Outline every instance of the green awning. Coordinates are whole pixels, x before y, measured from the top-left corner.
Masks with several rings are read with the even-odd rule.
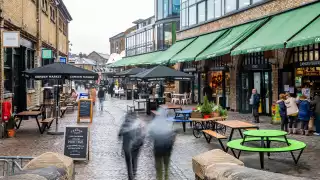
[[[287,43],[286,48],[291,48],[301,46],[309,45],[313,44],[320,43],[320,18],[319,16],[316,20],[309,25],[292,39]]]
[[[284,48],[285,46],[285,42],[287,41],[303,28],[307,25],[313,20],[320,14],[320,3],[316,3],[311,5],[307,6],[294,10],[272,17],[265,25],[252,35],[231,53],[233,55],[244,54],[248,53],[265,51],[270,50]]]
[[[266,17],[265,19],[263,19],[252,22],[238,26],[231,28],[217,41],[211,45],[203,52],[198,56],[196,58],[197,61],[209,59],[215,57],[224,55],[230,53],[233,48],[238,44],[241,42],[251,34],[264,23],[267,19]]]
[[[168,63],[170,59],[182,50],[197,38],[190,38],[185,40],[179,41],[174,44],[168,49],[167,50],[162,52],[162,54],[160,54],[158,58],[155,58],[152,62],[151,60],[150,64],[155,65],[159,65]]]
[[[154,60],[156,58],[162,53],[164,52],[161,51],[158,51],[154,52],[148,53],[138,56],[140,57],[135,58],[137,59],[133,61],[134,62],[130,61],[130,65],[146,65],[150,64],[150,61]]]
[[[123,64],[127,61],[131,59],[131,57],[125,57],[117,61],[110,65],[112,67],[121,67],[122,65]]]
[[[228,30],[220,30],[222,31],[215,32],[208,34],[200,36],[195,40],[188,46],[176,55],[170,60],[170,63],[174,63],[191,61],[195,60],[196,56],[202,52],[205,49],[212,43],[216,41],[221,35],[227,31]]]

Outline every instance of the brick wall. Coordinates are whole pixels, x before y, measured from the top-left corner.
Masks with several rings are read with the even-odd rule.
[[[194,28],[179,32],[177,35],[177,40],[185,39],[186,38],[196,36],[202,34],[211,32],[216,31],[223,28],[229,27],[247,22],[253,20],[261,18],[268,15],[273,14],[287,10],[293,8],[301,6],[303,4],[316,1],[318,0],[274,0],[262,5],[234,15],[220,19],[216,21],[205,24]]]

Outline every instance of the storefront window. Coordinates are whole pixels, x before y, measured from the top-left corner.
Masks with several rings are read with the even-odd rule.
[[[163,11],[164,13],[163,18],[165,18],[169,16],[169,9],[168,11],[169,5],[169,0],[163,0]]]
[[[205,8],[205,1],[198,4],[198,23],[203,22],[207,19],[206,18],[205,11],[206,13]]]
[[[179,15],[180,9],[180,0],[172,0],[172,7],[173,5],[172,11],[172,15],[175,16]]]
[[[157,28],[157,37],[158,35],[157,40],[157,45],[158,49],[163,49],[164,47],[164,29],[163,24],[159,24]]]
[[[249,6],[250,4],[250,0],[239,0],[239,8],[243,8]]]
[[[31,69],[34,68],[34,59],[35,61],[34,57],[35,59],[34,55],[34,51],[32,50],[28,50],[27,53],[27,69]],[[27,88],[30,89],[34,89],[34,80],[32,79],[28,79],[27,82]]]
[[[214,17],[214,4],[215,0],[208,0],[207,3],[207,17],[208,21],[209,19],[213,19]]]
[[[5,92],[3,93],[7,93],[12,92],[12,81],[13,83],[12,74],[12,48],[5,48],[4,53],[4,84]]]
[[[164,25],[164,49],[165,49],[169,48],[172,44],[172,23],[168,23]]]
[[[253,3],[255,3],[263,1],[264,0],[252,0]]]
[[[163,18],[163,0],[158,0],[157,3],[158,1],[157,10],[157,18],[158,20]]]
[[[221,6],[222,7],[221,1],[224,1],[222,0],[215,0],[214,3],[215,18],[221,17],[222,15],[221,8],[222,10]]]
[[[197,18],[196,9],[196,5],[189,7],[189,26],[194,25],[197,23]]]
[[[225,3],[225,9],[226,13],[228,13],[232,11],[236,10],[237,6],[237,4],[235,0],[225,0],[226,5]]]

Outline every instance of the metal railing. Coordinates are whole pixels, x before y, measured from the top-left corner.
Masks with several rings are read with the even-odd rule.
[[[17,172],[22,171],[23,166],[27,164],[29,161],[33,159],[33,157],[15,156],[0,156],[0,177],[3,176],[5,176],[4,177],[13,175]]]

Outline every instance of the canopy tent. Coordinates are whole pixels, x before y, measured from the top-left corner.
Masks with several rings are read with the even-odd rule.
[[[267,19],[267,18],[259,20],[256,21],[241,25],[231,28],[221,37],[214,43],[211,45],[199,55],[196,58],[197,61],[209,59],[215,57],[224,55],[230,53],[233,48],[245,39],[261,26]]]
[[[26,78],[31,78],[37,80],[45,80],[50,79],[61,80],[65,79],[72,80],[97,80],[99,75],[96,73],[92,71],[80,68],[73,65],[63,63],[59,62],[56,62],[51,64],[31,69],[24,71],[23,73]]]
[[[178,63],[179,62],[183,62],[194,61],[196,57],[197,56],[211,44],[214,42],[226,32],[228,30],[222,30],[220,31],[219,31],[204,35],[200,36],[185,48],[180,52],[173,57],[170,61],[170,64]]]
[[[120,72],[115,74],[114,77],[127,77],[131,75],[135,75],[145,70],[146,69],[140,68],[131,68],[133,69],[129,69],[125,71]]]
[[[156,67],[146,70],[138,74],[130,76],[133,78],[135,78],[139,80],[154,81],[170,80],[189,81],[193,79],[193,75],[184,73],[184,72],[179,71],[172,69],[168,67],[162,66],[156,66]]]
[[[97,80],[99,76],[99,74],[92,71],[91,71],[77,67],[72,65],[59,62],[56,62],[51,64],[36,68],[27,70],[23,72],[24,76],[27,78],[32,78],[38,80],[45,80],[49,79],[54,80],[62,80],[66,79],[71,80]],[[59,115],[58,117],[60,103],[59,102],[59,93],[60,88],[58,83],[56,95],[56,118],[56,131],[54,132],[48,132],[48,134],[57,135],[62,135],[65,133],[61,132],[58,132],[58,121]]]
[[[317,43],[320,43],[320,17],[317,18],[317,19],[310,24],[303,30],[294,37],[287,43],[286,48],[291,48],[301,46],[309,45]]]
[[[173,57],[182,50],[186,47],[197,38],[191,38],[189,39],[178,41],[174,44],[168,49],[167,50],[162,52],[157,58],[155,58],[149,62],[149,64],[154,65],[163,65],[168,63],[172,57]]]
[[[305,27],[312,21],[319,16],[320,12],[320,3],[316,3],[297,9],[293,10],[277,15],[273,17],[262,27],[241,44],[234,50],[233,50],[231,54],[234,55],[265,51],[277,49],[284,48],[286,42]]]

